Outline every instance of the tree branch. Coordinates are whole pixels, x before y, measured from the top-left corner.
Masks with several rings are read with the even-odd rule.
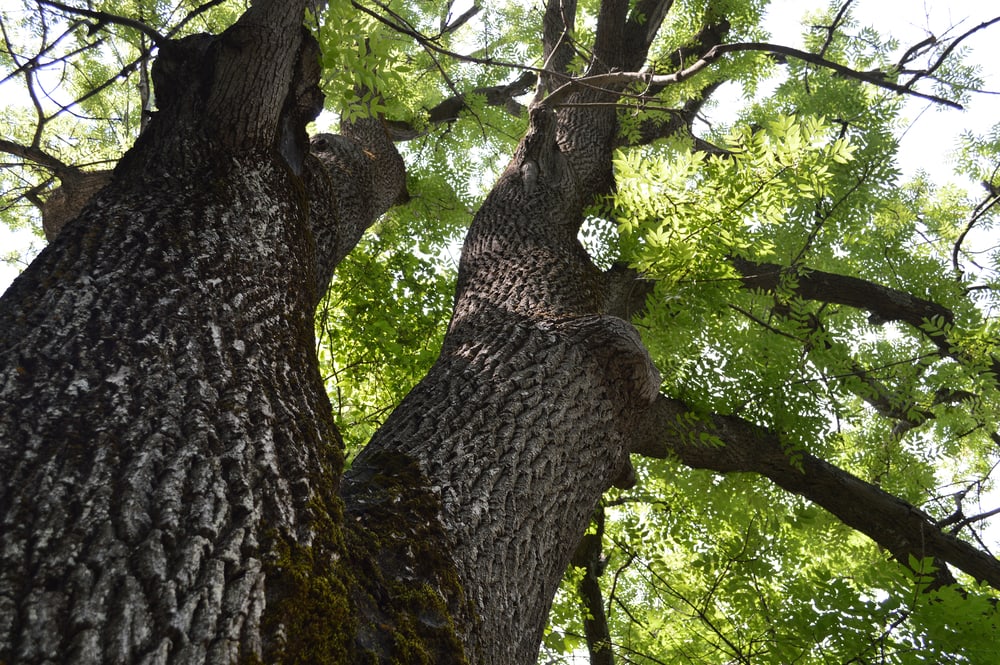
[[[828,26],[816,26],[823,27],[827,32],[827,36],[818,54],[821,57],[825,57],[826,52],[831,45],[837,29],[843,22],[846,16],[847,12],[854,0],[846,0],[839,10],[832,23]]]
[[[797,285],[794,292],[804,299],[844,305],[871,312],[875,321],[902,321],[926,333],[922,326],[932,320],[940,320],[947,324],[954,324],[954,315],[950,310],[934,302],[915,297],[910,294],[858,278],[814,270],[806,270],[796,275]],[[779,286],[782,272],[789,268],[767,263],[756,263],[740,257],[731,257],[730,261],[740,274],[744,287],[773,291]],[[952,351],[950,343],[941,334],[932,334],[928,336],[942,352],[951,355]]]
[[[628,52],[626,56],[626,66],[630,68],[640,68],[647,53],[667,14],[674,3],[674,0],[639,0],[629,15],[624,28],[624,43]],[[637,57],[639,53],[643,54],[641,58]]]
[[[807,452],[796,453],[796,464],[784,449],[779,434],[734,416],[712,415],[698,418],[684,402],[661,396],[649,411],[632,451],[653,458],[675,457],[688,467],[712,470],[720,473],[751,472],[763,475],[779,486],[822,507],[887,550],[903,565],[908,565],[911,557],[921,560],[932,556],[938,563],[935,583],[941,585],[955,583],[944,562],[1000,590],[1000,561],[941,530],[929,515],[915,506]],[[719,441],[721,445],[705,444],[704,440]]]
[[[450,5],[449,12],[446,16],[442,18],[440,30],[438,37],[451,33],[455,31],[470,20],[482,10],[481,5],[474,3],[462,14],[449,23],[447,21],[450,17]]]
[[[905,87],[909,87],[916,83],[919,79],[929,76],[939,69],[950,54],[966,39],[977,32],[999,22],[1000,22],[1000,15],[988,21],[983,22],[969,30],[953,40],[932,65],[926,69],[915,73],[913,77],[907,82]],[[906,55],[910,55],[909,51]]]
[[[991,179],[982,183],[988,193],[987,198],[978,204],[973,212],[967,224],[954,243],[952,254],[953,267],[960,279],[963,272],[960,263],[960,255],[962,251],[962,246],[966,238],[978,221],[1000,202],[1000,189],[992,185],[991,180],[995,178],[1000,168],[999,164],[994,170]]]
[[[33,146],[27,146],[11,141],[0,139],[0,151],[25,159],[50,170],[56,175],[60,177],[71,172],[78,172],[78,169],[65,163],[41,149]]]
[[[577,587],[582,603],[584,629],[591,665],[613,665],[614,661],[611,636],[599,580],[604,571],[606,562],[602,557],[602,545],[604,530],[604,512],[602,507],[598,507],[593,517],[597,527],[596,533],[588,533],[582,538],[575,551],[571,561],[572,565],[584,570],[584,576]]]
[[[784,46],[757,42],[722,44],[714,46],[697,61],[687,67],[672,74],[661,75],[639,72],[612,72],[574,79],[557,89],[542,102],[545,106],[556,107],[570,94],[579,87],[604,88],[618,87],[636,82],[648,85],[670,85],[684,81],[701,72],[722,56],[729,53],[755,51],[790,57],[831,70],[844,76],[901,94],[911,95],[953,108],[962,109],[960,104],[938,96],[918,92],[905,85],[901,85],[887,80],[881,72],[860,72],[812,53]]]
[[[495,86],[477,87],[469,93],[461,92],[442,101],[427,111],[426,121],[432,124],[439,124],[454,121],[467,106],[466,101],[469,94],[481,95],[485,97],[487,106],[501,106],[518,118],[524,111],[525,107],[516,101],[515,97],[526,94],[538,79],[533,72],[527,71],[510,83]],[[406,141],[414,139],[423,134],[414,124],[406,121],[387,120],[383,122],[394,141]]]
[[[190,12],[175,26],[167,33],[167,37],[172,37],[176,34],[188,23],[200,15],[213,7],[223,3],[227,0],[210,0]]]
[[[575,53],[570,35],[575,29],[576,0],[547,0],[543,20],[542,46],[543,50],[543,70],[548,72],[540,78],[539,91],[550,92],[556,87],[556,81],[568,76],[568,67]],[[559,74],[563,76],[556,79],[547,73]]]
[[[99,24],[112,23],[132,28],[148,36],[157,47],[162,46],[167,39],[147,24],[137,20],[105,12],[70,6],[53,0],[38,0],[39,4],[47,5],[68,13],[83,16],[97,20]]]
[[[954,314],[947,308],[932,301],[921,299],[907,293],[857,278],[819,271],[806,271],[797,275],[796,294],[805,299],[845,305],[872,312],[872,322],[903,321],[922,333],[936,346],[942,357],[952,358],[966,365],[970,360],[967,354],[957,347],[946,331],[925,329],[923,324],[935,320],[941,321],[947,326],[954,324]],[[732,257],[731,261],[742,277],[743,284],[748,288],[758,288],[769,291],[777,288],[784,267],[773,264],[759,264],[737,257]],[[1000,359],[990,354],[989,369],[996,377],[1000,377]]]

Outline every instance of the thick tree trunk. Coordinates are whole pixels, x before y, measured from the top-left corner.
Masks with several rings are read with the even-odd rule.
[[[299,26],[303,4],[262,0],[220,37],[198,36],[164,46],[153,74],[160,111],[106,188],[15,283],[0,303],[0,596],[0,662],[350,662],[357,659],[518,664],[534,662],[551,598],[599,496],[614,480],[629,481],[629,440],[656,396],[659,379],[633,327],[615,314],[625,273],[598,271],[576,239],[586,203],[609,187],[615,124],[612,93],[570,93],[566,109],[535,107],[527,136],[472,224],[464,249],[454,314],[439,361],[357,459],[339,497],[342,457],[313,354],[312,313],[333,269],[371,221],[403,192],[402,163],[375,119],[346,126],[343,137],[317,136],[311,154],[302,128],[318,109],[315,47]],[[595,52],[600,72],[621,62],[627,2],[611,0],[602,10]]]
[[[275,528],[308,543],[315,517],[305,507],[315,489],[335,483],[339,454],[318,374],[312,370],[310,301],[299,284],[313,280],[312,263],[304,258],[308,232],[288,174],[269,159],[248,157],[209,164],[198,175],[215,187],[211,193],[191,188],[189,179],[150,181],[141,191],[112,185],[19,280],[2,304],[3,407],[0,411],[3,542],[0,567],[0,633],[16,636],[0,656],[13,662],[99,662],[222,661],[261,651],[260,622],[265,606],[263,534]]]
[[[551,600],[600,495],[626,471],[631,417],[647,407],[657,392],[660,380],[631,324],[608,314],[603,300],[607,279],[592,264],[574,238],[579,206],[567,208],[565,197],[546,171],[524,175],[525,159],[519,154],[477,214],[464,248],[455,311],[440,359],[422,382],[411,392],[357,459],[348,475],[347,498],[371,485],[373,472],[387,452],[416,461],[444,509],[442,518],[461,585],[478,621],[464,636],[473,663],[534,663]],[[558,157],[552,140],[548,157]]]
[[[14,283],[0,302],[0,629],[0,662],[132,663],[338,660],[355,648],[362,622],[348,607],[349,589],[358,585],[340,562],[346,550],[337,490],[343,457],[313,353],[313,310],[334,264],[402,190],[402,163],[375,119],[357,123],[309,155],[304,126],[321,104],[316,46],[301,27],[301,5],[259,1],[238,24],[219,37],[197,36],[163,47],[156,71],[159,115],[116,170],[113,180]],[[322,621],[319,636],[308,634],[310,615]],[[362,545],[371,535],[358,531],[351,538]]]
[[[462,636],[472,662],[514,664],[535,662],[551,599],[600,496],[615,481],[631,477],[628,452],[635,424],[657,396],[660,380],[633,326],[612,314],[621,306],[614,297],[627,274],[599,272],[577,240],[586,205],[611,185],[611,147],[617,127],[614,107],[598,105],[614,99],[613,93],[586,91],[571,95],[566,108],[556,111],[539,104],[530,112],[530,126],[513,159],[474,218],[463,248],[454,313],[440,358],[425,378],[404,400],[351,467],[345,489],[347,497],[370,483],[385,454],[415,461],[443,506],[442,522],[465,597],[476,620]],[[625,3],[605,2],[603,23],[611,33],[624,22]],[[598,35],[602,66],[609,66],[622,57],[615,44],[603,43]]]
[[[659,377],[627,315],[634,279],[624,270],[598,271],[576,239],[586,205],[611,187],[616,91],[566,83],[575,0],[548,0],[543,35],[547,66],[525,138],[471,225],[462,254],[454,312],[440,358],[363,451],[341,484],[342,453],[313,352],[313,313],[334,269],[375,218],[405,194],[403,163],[378,119],[347,123],[340,134],[307,139],[303,127],[320,109],[316,45],[300,26],[306,0],[257,0],[237,24],[218,37],[199,35],[163,45],[153,74],[160,111],[103,189],[0,299],[0,663],[96,663],[365,662],[527,664],[535,661],[550,602],[601,495],[611,484],[630,483],[629,452],[679,455],[688,465],[723,470],[754,470],[817,502],[886,545],[900,558],[927,553],[997,585],[992,565],[953,538],[922,538],[930,518],[817,460],[792,468],[777,441],[734,419],[715,419],[703,427],[672,428],[681,405],[658,396]],[[639,68],[672,0],[621,0],[602,1],[588,75]],[[690,434],[709,434],[730,444],[708,453],[687,443]],[[703,32],[705,49],[725,31],[723,22]],[[842,497],[852,498],[881,509],[872,517]]]

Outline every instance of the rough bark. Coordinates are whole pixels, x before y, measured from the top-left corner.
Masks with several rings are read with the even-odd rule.
[[[462,253],[454,312],[438,361],[374,437],[341,482],[342,456],[313,352],[312,312],[337,263],[376,216],[405,194],[403,165],[380,122],[370,118],[309,142],[302,128],[320,108],[316,47],[300,27],[305,1],[258,0],[236,25],[218,37],[200,35],[163,43],[153,75],[160,110],[104,188],[58,236],[0,300],[0,640],[0,662],[390,662],[527,664],[535,661],[550,602],[603,491],[631,481],[628,453],[677,454],[693,467],[755,471],[828,507],[849,524],[882,539],[897,556],[928,553],[948,562],[978,563],[956,540],[933,536],[933,550],[924,549],[925,516],[812,458],[803,473],[790,464],[779,444],[744,423],[716,418],[706,430],[732,444],[707,456],[672,428],[679,406],[658,396],[659,377],[627,315],[635,275],[623,270],[598,271],[576,239],[586,205],[612,187],[611,154],[618,128],[613,103],[639,67],[671,1],[601,2],[588,76],[606,88],[564,82],[575,1],[549,0],[545,16],[544,53],[552,56],[523,141],[470,226]],[[872,519],[859,500],[880,508]],[[972,573],[994,580],[989,565]]]
[[[148,663],[334,659],[361,644],[361,612],[342,608],[306,584],[306,577],[342,584],[341,603],[364,596],[362,585],[336,569],[346,540],[363,544],[371,540],[365,532],[340,533],[341,510],[335,496],[343,456],[314,358],[312,320],[321,282],[367,226],[401,192],[403,164],[374,119],[346,129],[343,150],[309,149],[303,125],[319,110],[317,49],[301,27],[302,3],[257,2],[232,29],[217,37],[202,35],[164,45],[154,74],[161,110],[105,188],[14,283],[0,302],[0,574],[0,662]],[[314,641],[299,632],[307,623],[287,611],[293,604],[346,624]],[[348,181],[356,198],[338,195]]]
[[[554,112],[540,104],[529,112],[530,126],[513,159],[474,218],[463,247],[454,311],[439,359],[422,382],[405,399],[355,461],[345,480],[345,500],[368,486],[384,455],[414,460],[443,504],[442,521],[462,589],[477,621],[462,634],[470,660],[479,663],[531,663],[535,660],[551,599],[600,496],[616,479],[629,477],[627,453],[637,415],[649,407],[658,390],[659,377],[632,325],[610,314],[612,283],[621,273],[604,274],[596,268],[576,238],[585,205],[611,185],[611,148],[617,127],[613,106],[582,106],[578,103],[613,101],[614,91],[582,90],[569,96],[572,103]],[[596,70],[622,65],[625,53],[621,39],[628,3],[604,2],[592,67]],[[554,0],[547,16],[560,15],[565,6]],[[547,24],[546,34],[557,40],[561,31]]]

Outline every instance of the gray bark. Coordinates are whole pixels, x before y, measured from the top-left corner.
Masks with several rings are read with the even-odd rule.
[[[831,509],[846,522],[893,544],[896,556],[919,554],[927,518],[901,519],[907,508],[818,462],[792,469],[774,438],[765,453],[751,451],[761,431],[719,418],[700,431],[671,430],[679,406],[658,396],[659,377],[627,316],[639,290],[627,270],[598,271],[576,239],[586,205],[612,185],[611,150],[616,141],[615,88],[563,87],[570,54],[562,38],[573,25],[574,1],[551,0],[545,13],[544,50],[555,73],[542,79],[525,138],[469,228],[460,265],[454,312],[439,360],[382,427],[341,483],[342,453],[313,352],[313,311],[334,269],[377,215],[405,195],[403,164],[377,118],[348,124],[341,135],[315,136],[311,149],[303,128],[321,107],[315,45],[300,27],[305,1],[258,0],[237,24],[218,37],[199,35],[163,45],[153,76],[160,108],[104,189],[58,235],[0,301],[0,663],[392,662],[526,664],[535,661],[550,602],[600,496],[610,485],[630,482],[629,452],[680,455],[690,466],[759,472]],[[588,74],[639,69],[671,0],[640,0],[630,17],[626,0],[602,1]],[[938,538],[934,554],[946,562],[973,561],[993,584],[993,569],[951,540]],[[711,433],[730,444],[707,454],[686,442],[689,434]],[[892,508],[873,521],[864,515],[868,504]]]
[[[609,313],[619,307],[610,294],[619,292],[621,272],[600,273],[576,239],[586,205],[611,185],[611,147],[617,127],[613,106],[591,105],[614,100],[614,91],[585,90],[570,95],[567,106],[556,111],[539,104],[530,113],[530,125],[511,162],[472,221],[463,249],[454,311],[440,358],[422,382],[408,395],[354,463],[346,478],[345,496],[369,485],[382,456],[388,452],[416,461],[443,506],[442,521],[463,590],[476,620],[462,635],[473,663],[534,663],[553,594],[601,494],[619,478],[629,477],[628,449],[637,423],[654,401],[661,381],[633,326]],[[626,57],[620,31],[626,20],[626,2],[604,2],[592,69],[616,66]],[[546,20],[557,20],[563,10],[554,0]],[[562,31],[547,22],[546,34],[555,40]]]
[[[470,228],[463,255],[455,311],[440,359],[357,460],[339,501],[340,448],[312,351],[312,311],[333,269],[375,217],[403,193],[402,162],[374,119],[345,127],[343,136],[317,136],[310,156],[302,127],[319,110],[315,49],[299,27],[301,6],[261,1],[221,37],[200,35],[164,45],[153,75],[160,110],[103,190],[20,277],[0,303],[0,466],[9,471],[0,481],[0,662],[228,662],[246,658],[309,662],[367,657],[420,662],[525,663],[534,662],[552,596],[597,499],[615,479],[627,480],[631,422],[652,403],[660,380],[632,326],[614,315],[627,273],[597,271],[576,239],[585,204],[611,184],[610,151],[616,128],[614,109],[534,109],[526,138]],[[595,50],[595,72],[621,64],[626,2],[606,2]],[[614,93],[587,91],[567,98],[586,104],[613,100]]]
[[[116,169],[112,182],[49,245],[0,299],[0,641],[0,663],[166,663],[223,662],[288,653],[291,638],[280,617],[268,616],[296,591],[283,575],[280,552],[310,547],[319,574],[328,573],[335,557],[327,527],[340,521],[336,492],[342,454],[313,353],[313,310],[333,264],[402,190],[402,163],[375,119],[348,128],[342,149],[309,154],[304,125],[319,109],[317,50],[301,27],[302,8],[294,3],[258,3],[231,29],[219,37],[199,36],[165,46],[155,72],[160,106],[157,117]],[[347,180],[366,197],[363,209],[329,197]]]

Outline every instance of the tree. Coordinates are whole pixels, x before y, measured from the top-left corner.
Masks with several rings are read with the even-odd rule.
[[[892,55],[892,45],[872,31],[853,32],[848,2],[819,17],[806,51],[763,42],[758,2],[605,1],[596,6],[553,0],[537,11],[474,6],[456,18],[432,5],[335,4],[314,19],[308,2],[260,0],[240,15],[215,1],[194,7],[178,22],[161,2],[136,2],[113,12],[41,0],[27,21],[41,45],[25,57],[5,16],[6,64],[37,92],[39,71],[71,34],[87,87],[66,111],[105,115],[125,98],[96,94],[103,35],[124,57],[122,73],[151,71],[155,113],[140,75],[140,102],[126,124],[142,132],[109,174],[85,175],[44,142],[58,120],[37,103],[34,122],[0,147],[30,163],[24,198],[52,211],[42,171],[59,178],[63,201],[96,179],[108,183],[62,224],[49,224],[51,242],[0,299],[0,561],[0,662],[534,662],[540,650],[572,649],[576,621],[594,661],[826,662],[973,661],[993,652],[1000,567],[964,510],[998,456],[993,274],[965,246],[997,203],[996,137],[968,138],[965,166],[987,185],[979,205],[920,181],[896,190],[892,132],[900,92],[956,106],[977,79],[954,59],[956,47],[987,24]],[[430,173],[450,150],[479,161],[506,136],[519,137],[465,233],[450,316],[437,353],[410,358],[398,339],[358,346],[356,337],[393,329],[392,316],[419,321],[408,344],[426,349],[444,280],[425,259],[458,223],[427,214],[469,203]],[[349,255],[375,220],[397,203],[431,229],[419,239],[378,229],[410,252],[386,277],[414,303],[360,302],[376,277],[350,261],[385,262],[375,239]],[[776,67],[788,68],[782,87],[723,134],[696,135],[694,120],[726,79],[752,87]],[[357,417],[358,396],[391,403],[415,371],[426,371],[346,467],[339,424]],[[479,13],[512,27],[484,53],[453,59],[465,24]],[[340,134],[305,134],[324,104],[322,90],[342,114]],[[406,166],[392,139],[424,142],[409,151]],[[973,485],[942,490],[953,478],[978,478]],[[481,155],[461,135],[479,131]],[[336,378],[334,410],[326,387]]]

